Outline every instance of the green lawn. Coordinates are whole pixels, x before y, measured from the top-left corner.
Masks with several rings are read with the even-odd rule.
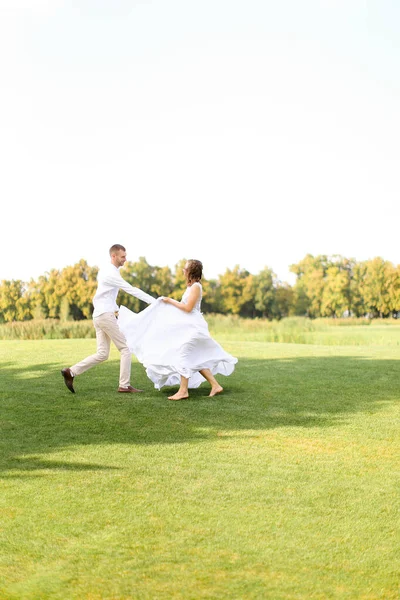
[[[206,386],[192,392],[189,401],[173,403],[165,399],[171,390],[154,391],[138,362],[133,363],[132,384],[146,390],[139,396],[117,394],[119,354],[113,349],[111,360],[79,377],[74,396],[65,387],[59,370],[94,351],[95,340],[0,341],[1,390],[0,395],[0,598],[8,600],[246,599],[398,599],[400,595],[400,485],[400,346],[390,343],[390,326],[386,346],[325,346],[253,342],[220,338],[226,350],[240,358],[235,372],[229,379],[220,378],[226,393],[210,400]]]

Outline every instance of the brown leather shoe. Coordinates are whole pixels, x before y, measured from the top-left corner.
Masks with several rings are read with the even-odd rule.
[[[61,373],[64,379],[64,381],[68,389],[73,393],[75,393],[75,391],[73,385],[73,380],[74,378],[71,372],[70,368],[65,368],[61,370]]]
[[[143,392],[143,390],[137,389],[129,385],[128,387],[119,387],[118,390],[119,393],[136,393]]]

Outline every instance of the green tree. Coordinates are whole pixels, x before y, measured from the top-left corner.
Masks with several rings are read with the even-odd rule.
[[[292,287],[288,283],[282,282],[277,282],[275,289],[275,298],[274,305],[275,309],[274,314],[274,318],[280,319],[288,316],[293,314],[294,296],[294,292]]]
[[[71,317],[75,320],[79,320],[91,317],[93,309],[92,300],[97,288],[97,278],[98,268],[89,266],[85,260],[81,259],[79,262],[72,266],[65,267],[61,272],[56,284],[54,292],[56,296],[60,298],[59,316],[66,318]]]
[[[65,296],[61,301],[60,308],[60,312],[59,317],[61,321],[69,321],[73,320],[73,318],[71,312],[71,307],[69,302],[67,298]]]
[[[243,303],[240,310],[240,316],[253,318],[257,315],[257,311],[255,305],[255,298],[257,287],[256,277],[253,274],[249,273],[245,280],[243,290]]]
[[[338,317],[342,316],[345,312],[350,313],[351,305],[351,283],[353,262],[340,256],[334,256],[331,264],[327,266],[325,275],[324,286],[321,305],[321,316]]]
[[[161,267],[155,266],[153,272],[153,281],[151,287],[150,293],[155,297],[163,296],[168,297],[172,294],[174,287],[172,272],[169,267]]]
[[[203,291],[202,304],[202,311],[205,313],[223,313],[223,306],[222,308],[223,301],[221,293],[221,286],[219,280],[215,279],[203,279],[202,282]]]
[[[187,284],[186,277],[183,270],[188,259],[182,258],[175,266],[173,277],[173,290],[171,294],[171,297],[179,301],[180,301],[183,295],[187,288]]]
[[[31,307],[30,298],[26,291],[25,284],[20,280],[3,280],[0,285],[0,322],[10,322],[20,320],[25,320],[31,318]]]
[[[385,317],[390,316],[392,312],[397,310],[397,297],[399,286],[399,282],[397,270],[391,262],[387,261],[380,257],[377,257],[373,259],[365,262],[365,275],[361,287],[363,300],[366,310],[373,316]]]
[[[152,295],[151,293],[154,281],[154,269],[147,261],[144,257],[140,257],[138,261],[134,262],[126,262],[121,273],[124,279],[134,287],[136,287],[149,294]],[[118,293],[117,303],[123,305],[135,312],[139,312],[148,306],[146,303],[122,291]]]
[[[365,315],[367,311],[365,305],[363,293],[363,283],[365,278],[366,268],[366,264],[363,262],[355,262],[352,270],[352,275],[350,283],[350,296],[351,302],[350,307],[351,315],[356,317],[360,317]]]
[[[39,277],[37,281],[31,280],[28,287],[32,302],[32,315],[35,314],[40,313],[46,318],[59,318],[60,308],[62,295],[58,290],[58,283],[60,276],[60,271],[53,269],[51,271]]]
[[[322,298],[324,286],[324,280],[327,263],[327,257],[323,255],[315,257],[308,253],[305,258],[297,264],[290,265],[290,271],[296,274],[297,278],[295,289],[299,291],[299,296],[307,297],[307,315],[311,317],[319,317],[321,313]]]
[[[391,311],[393,312],[394,316],[398,316],[400,312],[400,265],[396,265],[391,272],[390,276],[389,285],[389,290],[391,301]]]
[[[276,315],[275,296],[276,296],[274,284],[276,277],[271,268],[265,267],[258,275],[254,277],[254,305],[256,310],[260,313],[262,317],[271,319]]]
[[[233,270],[227,269],[225,273],[220,278],[220,290],[222,301],[222,308],[224,313],[241,314],[251,312],[255,309],[254,304],[254,282],[253,278],[247,270],[243,269],[237,264]]]

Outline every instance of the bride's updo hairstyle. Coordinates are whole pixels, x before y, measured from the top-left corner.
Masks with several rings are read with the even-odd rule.
[[[203,267],[202,263],[198,260],[190,259],[187,263],[186,277],[189,284],[200,281],[202,277],[202,273]]]

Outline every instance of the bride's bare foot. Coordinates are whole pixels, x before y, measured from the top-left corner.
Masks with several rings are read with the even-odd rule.
[[[172,396],[168,397],[169,400],[181,400],[186,399],[189,397],[188,393],[180,392],[178,391],[177,393]]]
[[[223,387],[219,385],[217,386],[213,386],[209,395],[209,397],[215,396],[217,394],[221,393],[223,391]]]

